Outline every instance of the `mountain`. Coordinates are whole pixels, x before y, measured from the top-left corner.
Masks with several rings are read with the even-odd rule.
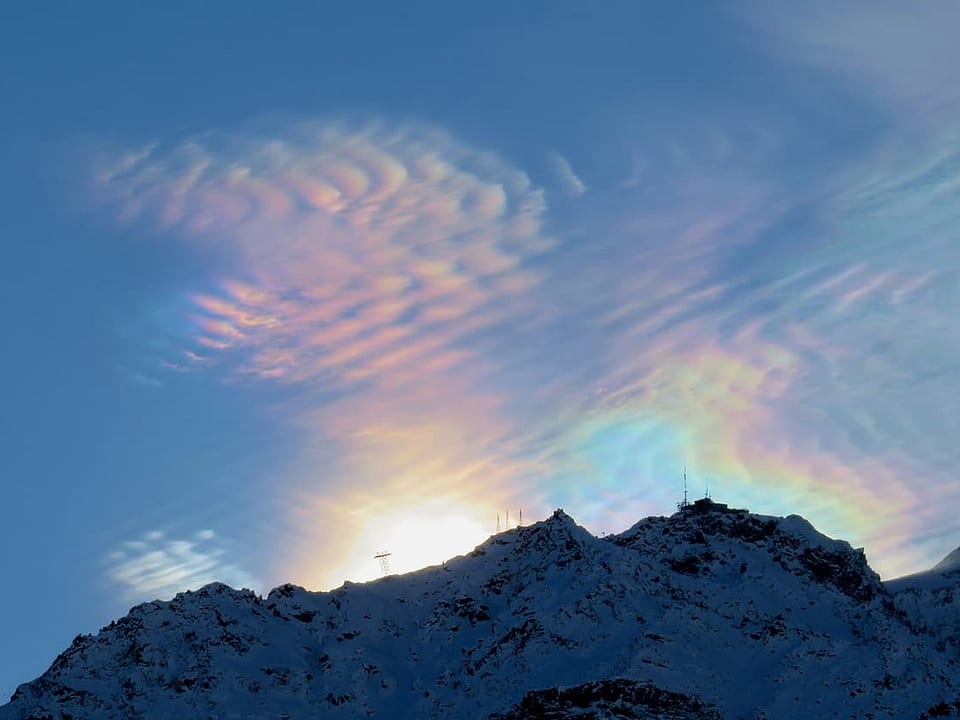
[[[764,517],[702,499],[667,517],[646,518],[619,535],[596,538],[559,510],[543,522],[495,535],[467,555],[418,572],[318,593],[285,584],[263,597],[217,584],[137,607],[93,636],[79,636],[40,678],[19,687],[9,704],[0,708],[0,720],[77,720],[119,718],[488,718],[498,720],[633,718],[687,720],[938,717],[960,711],[960,671],[949,627],[957,628],[956,575],[936,570],[939,585],[882,583],[861,551],[820,534],[802,517]]]
[[[941,560],[933,569],[933,571],[946,574],[947,573],[956,573],[960,572],[960,546]]]
[[[929,571],[889,581],[886,586],[892,597],[894,605],[903,620],[916,634],[933,641],[936,652],[955,674],[960,660],[960,588],[960,547],[949,554]]]

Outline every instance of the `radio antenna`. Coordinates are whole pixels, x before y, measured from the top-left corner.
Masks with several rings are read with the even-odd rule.
[[[687,477],[686,467],[684,465],[683,476],[683,498],[682,502],[677,503],[678,510],[683,510],[689,506],[688,496]]]

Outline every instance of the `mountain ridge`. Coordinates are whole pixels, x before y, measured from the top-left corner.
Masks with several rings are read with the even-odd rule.
[[[215,583],[165,602],[142,603],[95,635],[79,636],[40,678],[19,687],[8,705],[0,707],[0,720],[46,720],[125,717],[217,717],[564,718],[611,717],[696,718],[915,717],[960,698],[960,652],[949,631],[960,617],[955,596],[882,582],[859,549],[821,534],[801,516],[765,516],[702,499],[667,517],[646,517],[621,533],[597,539],[560,509],[544,521],[494,535],[469,553],[420,571],[317,593],[289,584],[271,590],[266,597]]]

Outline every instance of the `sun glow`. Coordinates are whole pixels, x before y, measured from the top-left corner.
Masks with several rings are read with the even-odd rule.
[[[488,518],[482,509],[441,500],[432,501],[406,505],[364,518],[355,539],[343,556],[343,561],[336,573],[338,578],[330,577],[326,585],[334,585],[343,580],[366,581],[382,576],[382,570],[376,555],[383,552],[388,552],[389,574],[400,574],[439,564],[451,558],[469,552],[496,531],[495,513]]]
[[[430,516],[425,517],[415,509],[394,516],[383,528],[378,526],[373,534],[385,541],[387,550],[391,552],[391,569],[397,572],[404,572],[442,562],[449,558],[470,551],[492,534],[493,528],[486,526],[463,510],[453,512],[443,511],[444,515],[438,517]]]

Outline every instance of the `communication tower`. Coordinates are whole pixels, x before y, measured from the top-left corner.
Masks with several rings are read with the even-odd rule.
[[[505,510],[503,522],[501,524],[501,515],[497,513],[497,533],[501,532],[501,530],[511,530],[509,510]],[[519,511],[519,519],[517,520],[516,527],[521,527],[523,523],[522,516],[522,507]]]
[[[684,467],[683,474],[683,500],[677,503],[677,510],[683,510],[689,506],[688,496],[687,481],[687,476],[686,467]]]

